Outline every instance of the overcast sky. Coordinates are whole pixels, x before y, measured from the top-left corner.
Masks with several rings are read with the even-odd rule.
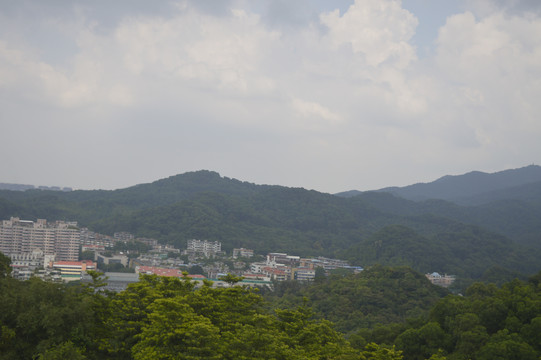
[[[0,0],[0,182],[65,186],[81,189],[116,189],[205,168],[242,181],[307,188],[332,193],[353,189],[364,190],[432,181],[441,176],[477,170],[491,172],[541,163],[541,0],[392,0],[322,1],[307,0],[185,1],[105,0],[83,1],[45,0]]]

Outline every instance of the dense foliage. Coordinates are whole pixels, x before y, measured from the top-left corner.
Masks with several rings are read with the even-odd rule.
[[[267,310],[260,295],[249,289],[238,286],[215,289],[205,285],[197,290],[189,279],[182,279],[152,276],[142,276],[141,280],[119,294],[105,294],[95,291],[102,285],[97,273],[93,273],[95,281],[91,285],[71,287],[44,282],[36,278],[23,282],[8,278],[0,279],[0,359],[204,359],[400,359],[400,353],[391,348],[381,348],[375,344],[369,344],[361,351],[354,349],[328,321],[315,319],[310,309],[303,306],[293,310]]]
[[[426,277],[406,267],[392,267],[374,266],[357,274],[345,275],[332,275],[326,279],[303,285],[296,282],[284,282],[275,284],[275,291],[265,294],[265,298],[276,306],[285,307],[299,307],[306,300],[315,312],[336,325],[337,329],[345,333],[357,331],[361,328],[371,328],[379,325],[405,321],[409,318],[420,317],[426,315],[435,302],[449,293],[443,288],[431,284]]]
[[[364,345],[365,341],[373,341],[383,344],[393,344],[404,352],[404,359],[425,359],[434,354],[445,354],[448,359],[460,359],[485,360],[502,359],[533,360],[541,357],[541,272],[526,282],[516,280],[506,283],[500,289],[492,284],[476,283],[469,287],[465,296],[449,295],[440,301],[431,309],[429,317],[425,320],[377,327],[371,330],[366,329],[359,331],[353,343]]]
[[[363,239],[347,251],[343,252],[342,257],[367,266],[374,264],[409,266],[423,273],[435,271],[456,275],[462,280],[471,278],[480,279],[488,269],[496,266],[512,269],[526,273],[533,273],[538,270],[540,265],[537,259],[532,258],[524,250],[516,248],[512,242],[502,236],[492,234],[474,226],[461,226],[452,231],[437,233],[433,235],[424,236],[410,228],[402,225],[386,226],[372,235]]]
[[[275,304],[271,307],[256,291],[238,286],[213,289],[208,282],[198,289],[189,279],[146,276],[120,293],[104,293],[99,290],[104,280],[96,273],[91,273],[95,281],[85,285],[67,286],[62,284],[48,283],[36,278],[22,282],[5,275],[0,278],[0,359],[253,359],[378,359],[382,360],[453,359],[475,360],[506,359],[537,360],[541,355],[541,272],[526,281],[514,280],[499,287],[489,284],[476,283],[469,287],[464,296],[452,295],[436,300],[444,291],[436,292],[412,271],[404,268],[375,267],[364,276],[334,276],[304,288],[297,295],[312,297],[298,307],[280,308],[278,298],[291,296],[283,287],[274,297],[266,297]],[[357,329],[349,332],[347,341],[328,319],[335,319],[342,330]],[[226,280],[233,284],[240,279],[229,275]],[[0,258],[0,265],[10,264],[8,259]],[[307,302],[314,307],[314,312],[307,306]],[[428,303],[433,303],[427,313]]]

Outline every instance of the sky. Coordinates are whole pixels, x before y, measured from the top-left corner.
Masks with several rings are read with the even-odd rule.
[[[475,170],[491,172],[541,163],[541,0],[213,0],[175,1],[117,0],[0,0],[0,182],[93,189],[118,189],[200,169],[216,171],[224,176],[250,182],[304,188],[333,193],[354,189],[367,190],[432,181],[444,175],[456,175]]]

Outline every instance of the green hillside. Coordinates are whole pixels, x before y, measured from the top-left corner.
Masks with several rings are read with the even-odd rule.
[[[384,325],[399,322],[404,322],[408,319],[426,316],[430,308],[440,299],[450,293],[445,289],[431,284],[424,275],[416,272],[407,267],[385,267],[377,265],[369,268],[356,275],[333,275],[328,278],[304,285],[300,285],[296,282],[289,282],[277,283],[275,291],[267,293],[265,298],[271,302],[274,306],[294,308],[302,305],[305,301],[322,317],[333,322],[337,329],[345,333],[355,332],[362,328],[372,328],[378,325]]]
[[[252,248],[259,254],[274,251],[286,252],[303,256],[322,256],[343,258],[362,266],[378,263],[389,265],[407,265],[420,272],[447,272],[469,279],[479,279],[488,269],[500,267],[512,273],[532,274],[541,268],[539,250],[530,249],[540,243],[537,203],[513,200],[473,207],[465,207],[441,200],[414,202],[383,193],[364,193],[359,196],[347,198],[296,188],[257,185],[221,177],[216,172],[200,171],[175,176],[151,183],[113,191],[86,191],[62,192],[31,190],[23,192],[0,190],[0,215],[4,220],[16,215],[24,219],[77,220],[80,225],[105,234],[112,234],[117,231],[128,231],[140,237],[149,237],[184,248],[187,240],[193,238],[222,241],[223,250],[230,251],[236,247]]]

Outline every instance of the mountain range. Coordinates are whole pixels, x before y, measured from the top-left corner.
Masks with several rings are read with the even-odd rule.
[[[428,183],[419,183],[403,187],[388,187],[375,191],[389,193],[408,200],[420,201],[432,199],[441,199],[464,205],[478,205],[497,200],[516,198],[527,200],[529,191],[539,187],[537,183],[541,182],[541,166],[532,165],[517,169],[511,169],[493,173],[474,171],[461,175],[447,175]],[[358,195],[363,192],[356,190],[335,194],[339,196],[349,197]]]
[[[205,170],[187,173],[123,189],[62,192],[32,189],[25,191],[0,190],[0,219],[18,216],[24,219],[77,220],[80,225],[105,234],[121,231],[129,231],[140,237],[149,237],[184,248],[188,239],[195,238],[221,241],[224,250],[229,251],[236,247],[251,248],[261,254],[272,251],[287,252],[304,256],[340,257],[362,266],[379,263],[385,265],[406,265],[422,272],[436,271],[456,274],[465,279],[481,279],[486,276],[509,277],[537,272],[541,267],[541,166],[532,166],[490,174],[474,172],[458,176],[445,176],[431,183],[367,192],[351,192],[332,195],[298,188],[254,184],[224,177],[215,172]]]

